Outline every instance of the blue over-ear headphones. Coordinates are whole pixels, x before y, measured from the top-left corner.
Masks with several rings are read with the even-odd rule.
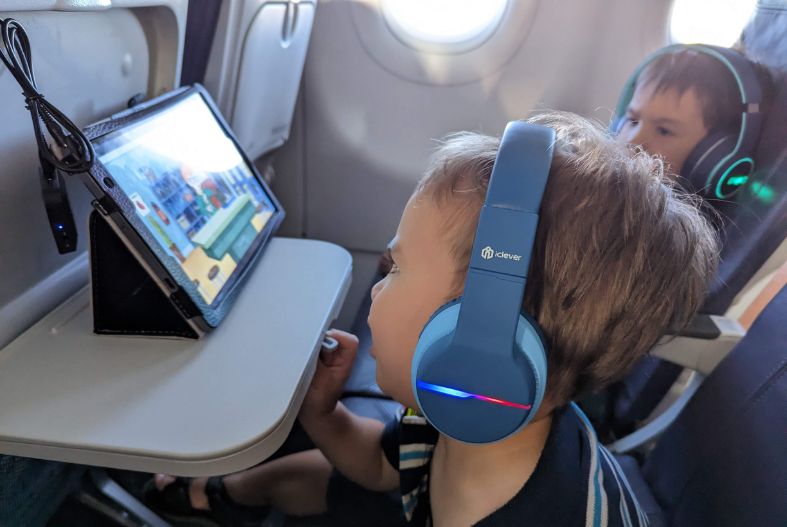
[[[762,120],[760,109],[762,98],[762,90],[751,63],[739,53],[727,48],[698,44],[676,44],[661,49],[648,56],[638,67],[626,82],[610,125],[610,131],[616,134],[623,128],[627,108],[633,96],[639,75],[652,62],[663,55],[686,49],[692,50],[716,59],[728,69],[734,78],[741,97],[741,125],[738,134],[731,134],[727,131],[718,131],[711,133],[700,141],[685,160],[680,175],[708,198],[717,199],[727,199],[734,195],[746,184],[755,168],[753,152],[760,135]]]
[[[546,349],[537,323],[521,309],[537,225],[540,204],[551,166],[554,131],[547,127],[512,121],[506,127],[493,168],[484,205],[481,211],[462,297],[443,306],[435,312],[421,333],[412,363],[412,384],[420,410],[433,426],[446,435],[468,443],[487,443],[502,439],[518,431],[529,422],[536,413],[544,395],[547,374]]]

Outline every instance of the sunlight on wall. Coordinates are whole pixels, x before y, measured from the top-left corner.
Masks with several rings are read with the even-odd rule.
[[[737,40],[753,12],[756,5],[756,0],[675,0],[673,5],[670,24],[672,42],[679,43],[704,43],[728,47],[734,44]]]

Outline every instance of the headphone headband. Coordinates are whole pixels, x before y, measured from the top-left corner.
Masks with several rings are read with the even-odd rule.
[[[522,122],[510,122],[504,131],[481,212],[471,255],[456,332],[456,340],[493,351],[509,352],[505,345],[489,345],[491,339],[510,344],[514,335],[523,297],[538,220],[539,208],[550,170],[555,134],[551,128]],[[485,315],[491,309],[504,315],[491,320]]]
[[[638,78],[644,69],[660,57],[683,50],[693,50],[705,55],[713,57],[724,65],[734,78],[740,95],[744,113],[758,113],[762,100],[762,93],[753,68],[750,62],[744,57],[734,50],[717,46],[698,44],[674,44],[660,49],[648,55],[629,77],[624,85],[623,91],[616,106],[612,122],[617,128],[618,121],[623,117],[635,91]]]
[[[544,395],[547,376],[546,348],[537,323],[522,312],[522,302],[538,220],[538,214],[550,168],[555,134],[551,128],[514,121],[507,126],[502,137],[480,216],[462,298],[448,303],[434,313],[420,335],[413,359],[411,377],[416,402],[423,413],[436,428],[450,437],[472,443],[488,443],[509,436],[527,424],[537,412]]]
[[[484,205],[538,214],[541,201],[548,177],[552,156],[552,147],[555,135],[551,128],[519,121],[515,121],[507,124],[503,134],[488,186],[486,199]]]
[[[717,46],[697,44],[695,45],[690,45],[688,49],[693,49],[714,57],[727,67],[735,79],[746,111],[751,112],[758,112],[762,99],[762,94],[760,86],[756,79],[756,75],[750,61],[734,50]],[[756,108],[747,108],[755,104]]]

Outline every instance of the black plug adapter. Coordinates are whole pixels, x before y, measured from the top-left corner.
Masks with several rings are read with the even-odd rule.
[[[47,163],[41,163],[47,167],[39,168],[39,178],[42,196],[51,230],[60,254],[74,252],[77,247],[78,234],[69,202],[63,177],[54,167]]]

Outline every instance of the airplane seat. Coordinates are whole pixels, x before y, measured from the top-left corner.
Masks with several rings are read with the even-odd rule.
[[[79,488],[82,476],[87,472],[87,467],[80,465],[53,462],[14,456],[0,456],[0,526],[31,526],[44,525],[68,495]]]
[[[787,520],[787,502],[782,491],[787,487],[787,451],[784,447],[784,432],[787,428],[787,414],[784,410],[787,399],[787,351],[784,345],[787,340],[787,285],[771,301],[742,340],[709,376],[677,419],[648,456],[642,469],[630,456],[619,458],[630,482],[641,482],[632,489],[647,502],[652,497],[661,510],[653,516],[661,523],[677,527],[703,525],[726,526],[756,525],[761,527],[784,525]]]
[[[770,101],[755,155],[758,167],[750,182],[738,195],[735,206],[724,210],[725,220],[720,234],[722,243],[719,268],[700,313],[712,315],[724,315],[747,284],[787,236],[787,103],[787,4],[775,0],[758,3],[756,14],[744,30],[741,39],[745,55],[769,69],[773,80]],[[648,417],[678,378],[683,368],[653,356],[647,356],[640,361],[625,379],[613,386],[606,396],[606,414],[598,425],[602,433],[610,433],[617,437],[630,433],[637,424]]]

